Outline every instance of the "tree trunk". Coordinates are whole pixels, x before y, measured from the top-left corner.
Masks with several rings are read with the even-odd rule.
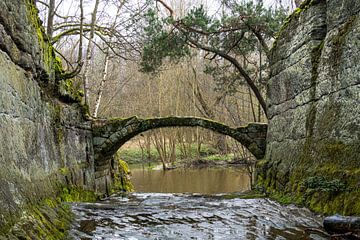
[[[108,71],[108,67],[110,59],[109,53],[109,49],[108,47],[106,52],[105,59],[105,60],[103,72],[102,78],[98,92],[97,97],[95,103],[95,108],[93,113],[93,117],[97,118],[98,112],[99,109],[105,83],[107,79]]]
[[[106,80],[107,80],[108,71],[108,67],[110,60],[110,48],[111,47],[107,46],[105,56],[104,67],[103,71],[103,75],[102,80],[100,85],[95,103],[95,107],[94,112],[93,114],[95,118],[97,117],[99,108],[100,106],[102,96]],[[112,24],[111,29],[115,31],[116,25],[117,20],[120,14],[120,10],[125,2],[124,0],[121,5],[121,6],[118,7],[116,15],[113,23]]]
[[[301,4],[303,0],[294,0],[296,8],[297,6],[298,8]]]
[[[149,163],[149,165],[152,159],[151,152],[151,141],[150,134],[148,133],[146,133],[146,138],[145,142],[147,155],[147,160]]]
[[[89,36],[87,49],[86,56],[84,64],[84,74],[83,72],[84,80],[84,87],[85,105],[89,105],[89,77],[90,63],[92,56],[92,52],[94,35],[96,19],[98,6],[99,4],[99,0],[96,0],[95,3],[94,9],[92,13],[91,22],[90,26],[91,24],[90,36]]]
[[[242,76],[253,92],[258,101],[262,108],[266,116],[267,116],[267,108],[265,100],[262,95],[259,89],[256,85],[252,78],[248,75],[247,71],[243,68],[237,60],[237,59],[231,56],[226,53],[216,49],[206,46],[202,45],[196,41],[190,38],[188,38],[189,44],[191,46],[193,45],[205,51],[214,53],[231,63]],[[179,30],[186,34],[187,35],[185,31],[181,29]]]
[[[83,42],[83,33],[84,17],[83,0],[80,0],[80,24],[79,29],[80,27],[79,38],[79,42],[78,57],[77,61],[78,65],[79,68],[79,65],[81,69],[82,63],[83,62],[82,60]]]
[[[252,98],[252,94],[250,88],[248,89],[249,93],[249,98],[250,102],[249,102],[253,117],[253,121],[256,122],[256,116],[254,107]]]
[[[47,34],[49,38],[50,42],[51,41],[53,34],[53,24],[55,12],[55,0],[50,0],[49,3],[49,7],[47,23]]]

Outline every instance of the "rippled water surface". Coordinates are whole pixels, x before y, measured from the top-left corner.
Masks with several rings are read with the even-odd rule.
[[[209,196],[189,194],[139,193],[134,193],[127,196],[114,196],[107,200],[93,204],[78,204],[73,206],[73,210],[77,217],[72,234],[76,239],[209,239],[327,239],[307,230],[307,228],[319,228],[321,220],[316,217],[309,211],[292,206],[282,206],[268,199],[225,199],[220,196]]]
[[[322,219],[306,209],[298,208],[294,206],[284,206],[267,199],[240,199],[232,195],[214,194],[220,192],[237,192],[247,190],[249,185],[249,175],[240,169],[195,169],[190,171],[179,170],[166,172],[141,170],[133,172],[132,181],[139,192],[126,195],[117,195],[96,203],[82,203],[73,205],[73,211],[76,217],[71,234],[76,239],[227,239],[327,239],[315,231],[320,228]],[[173,192],[199,192],[199,193],[177,193]],[[172,192],[174,193],[155,193],[157,192]]]

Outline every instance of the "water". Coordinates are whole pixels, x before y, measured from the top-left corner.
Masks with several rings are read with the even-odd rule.
[[[198,169],[187,172],[179,170],[162,173],[162,171],[133,171],[133,183],[141,191],[125,195],[116,195],[96,203],[84,203],[74,204],[72,208],[76,218],[71,234],[75,239],[280,239],[328,239],[313,229],[321,229],[321,217],[315,215],[306,209],[293,206],[283,206],[268,199],[240,199],[228,194],[212,194],[217,191],[239,191],[248,189],[249,177],[243,169]],[[175,186],[174,191],[182,191],[186,192],[197,191],[201,193],[145,193],[150,190],[166,192],[171,190],[171,186]],[[237,173],[244,177],[241,182]],[[222,179],[228,184],[222,185],[221,180]],[[227,187],[229,183],[233,188]]]
[[[150,170],[146,168],[137,168],[131,170],[132,176],[131,180],[137,192],[147,192],[170,193],[198,193],[209,194],[220,193],[241,192],[250,190],[250,177],[248,171],[244,168],[235,167],[231,168],[215,167],[203,167],[205,168],[185,169],[176,169],[168,171],[156,170]]]

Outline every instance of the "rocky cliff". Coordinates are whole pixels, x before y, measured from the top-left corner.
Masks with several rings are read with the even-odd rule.
[[[79,191],[96,190],[96,183],[94,177],[94,163],[92,149],[91,124],[83,117],[81,104],[77,102],[75,98],[71,99],[68,90],[70,82],[64,82],[60,79],[62,72],[59,60],[55,56],[54,50],[49,43],[39,20],[33,0],[0,0],[0,7],[0,179],[0,234],[8,237],[28,239],[50,239],[51,233],[60,236],[56,231],[64,231],[65,223],[56,218],[66,214],[64,209],[57,211],[49,210],[56,205],[56,197],[66,190],[67,194],[75,188]],[[51,225],[57,226],[56,229],[51,229]]]
[[[267,151],[265,160],[260,163],[260,171],[259,182],[267,192],[281,200],[304,203],[312,209],[323,213],[360,214],[360,70],[360,1],[346,0],[307,0],[289,17],[280,32],[272,50],[271,69],[271,77],[268,87],[269,128],[267,138]]]

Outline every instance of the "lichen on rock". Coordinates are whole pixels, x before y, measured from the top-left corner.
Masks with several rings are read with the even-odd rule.
[[[271,70],[271,77],[268,84],[269,124],[267,139],[267,151],[265,159],[259,167],[258,183],[268,194],[281,201],[300,203],[318,212],[329,214],[337,213],[353,215],[360,215],[360,202],[355,200],[359,198],[360,176],[360,155],[359,151],[360,143],[359,129],[360,123],[360,108],[358,102],[360,68],[358,64],[360,49],[360,23],[359,18],[360,2],[347,0],[341,1],[319,0],[315,1],[305,1],[304,5],[294,13],[282,30],[277,40],[277,45],[272,49]]]

